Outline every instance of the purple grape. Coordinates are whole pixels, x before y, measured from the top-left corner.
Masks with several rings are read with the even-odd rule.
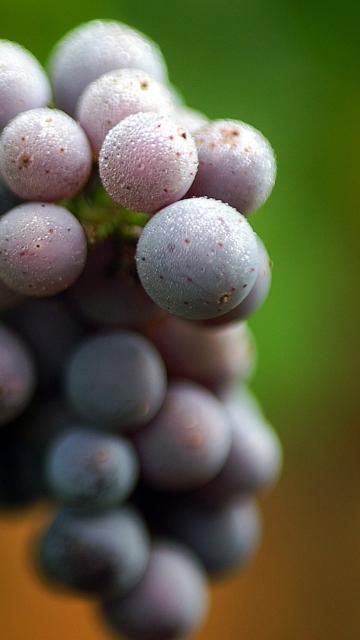
[[[4,40],[0,40],[0,131],[6,126],[11,119],[21,112],[38,107],[44,107],[49,104],[51,95],[50,85],[44,70],[34,56],[28,51],[17,43]]]
[[[0,328],[0,425],[6,424],[21,414],[29,403],[35,391],[36,373],[35,365],[31,352],[22,338],[9,327],[1,323]]]
[[[88,85],[82,94],[77,105],[76,117],[82,127],[85,131],[91,143],[94,154],[97,158],[104,140],[109,131],[127,116],[140,112],[159,112],[171,116],[174,112],[174,107],[171,95],[167,87],[145,72],[135,69],[120,69],[105,74]]]
[[[0,171],[7,186],[18,196],[26,200],[55,202],[73,196],[83,188],[89,178],[92,164],[91,148],[85,133],[77,122],[61,111],[47,108],[40,108],[27,111],[16,116],[4,129],[0,138]]]
[[[255,282],[258,269],[258,252],[255,234],[246,219],[237,211],[223,202],[205,198],[192,198],[177,202],[156,213],[145,226],[138,242],[136,258],[139,277],[146,291],[158,305],[173,314],[190,319],[206,319],[227,313],[241,302]]]
[[[138,477],[138,460],[134,449],[129,441],[121,437],[94,433],[88,430],[72,428],[62,433],[52,443],[46,453],[44,464],[45,479],[52,496],[67,506],[76,507],[77,512],[93,513],[113,507],[121,503],[129,496],[135,485]]]
[[[242,569],[253,557],[259,546],[261,534],[261,526],[260,513],[257,503],[253,500],[243,497],[232,499],[218,505],[209,505],[185,495],[179,496],[159,496],[150,517],[149,525],[157,534],[171,537],[190,548],[198,557],[209,573],[211,577],[218,577],[231,572]]]
[[[152,421],[133,435],[133,440],[139,456],[142,477],[153,486],[167,490],[186,490],[204,484],[217,473],[224,463],[230,450],[231,438],[227,415],[217,398],[207,390],[199,385],[186,381],[173,381],[169,385],[165,400],[160,410]]]
[[[199,160],[199,169],[195,179],[186,197],[199,196],[206,196],[221,200],[227,203],[245,215],[249,214],[259,208],[268,197],[274,185],[276,174],[276,162],[273,150],[265,137],[258,131],[251,126],[235,120],[217,120],[204,127],[194,135],[198,150]]]
[[[235,381],[247,381],[251,376],[254,370],[256,361],[256,349],[255,340],[248,326],[244,323],[233,323],[228,326],[209,329],[198,324],[184,320],[175,316],[167,315],[161,321],[149,323],[143,330],[145,334],[153,343],[162,355],[169,375],[174,377],[187,378],[208,388],[214,393],[218,394],[226,389]]]
[[[241,390],[234,388],[226,393],[223,398],[224,405],[229,415],[232,434],[232,442],[229,455],[224,465],[217,476],[204,486],[194,491],[192,495],[210,504],[221,504],[237,495],[247,495],[267,490],[274,485],[280,474],[282,463],[282,449],[277,434],[264,417],[259,406],[249,390],[244,387]]]
[[[104,188],[115,201],[128,209],[144,212],[154,212],[182,198],[188,190],[196,174],[198,163],[196,145],[191,135],[178,125],[176,121],[157,113],[147,112],[128,116],[112,129],[105,138],[99,157],[99,171]]]
[[[103,602],[101,610],[107,623],[117,632],[133,640],[174,640],[194,633],[202,623],[206,616],[209,600],[209,592],[206,577],[202,567],[195,556],[183,546],[166,540],[154,542],[150,555],[149,564],[142,579],[132,592],[124,597]]]
[[[100,597],[114,597],[126,594],[138,584],[147,566],[150,550],[148,533],[142,518],[134,509],[128,506],[122,507],[104,514],[88,516],[77,514],[66,508],[61,509],[39,542],[37,553],[38,564],[45,577],[59,585],[79,592],[79,594]]]
[[[259,255],[259,266],[257,276],[253,286],[248,294],[240,304],[227,314],[220,317],[203,321],[203,324],[210,326],[217,326],[246,320],[256,312],[261,306],[267,297],[271,283],[271,276],[272,264],[270,260],[265,246],[258,236],[256,237]]]
[[[120,330],[90,337],[78,346],[72,353],[65,372],[65,392],[73,407],[85,418],[98,426],[122,431],[139,427],[149,422],[159,409],[164,399],[166,390],[166,371],[160,354],[146,338],[132,331]]]
[[[86,238],[82,227],[76,218],[66,209],[57,205],[40,203],[26,203],[11,210],[0,219],[0,276],[7,286],[24,295],[39,296],[47,296],[56,294],[70,286],[79,276],[85,264],[87,249]]]
[[[82,92],[88,84],[108,71],[124,68],[133,68],[140,69],[150,74],[162,83],[167,81],[167,72],[165,62],[157,45],[145,35],[134,29],[119,22],[107,20],[95,20],[80,25],[65,35],[55,46],[51,55],[49,65],[55,105],[71,115],[75,114],[76,104]]]

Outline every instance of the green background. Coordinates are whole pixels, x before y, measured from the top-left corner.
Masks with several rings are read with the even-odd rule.
[[[359,301],[360,163],[359,152],[360,134],[360,4],[351,0],[324,3],[317,0],[128,0],[46,1],[0,0],[0,36],[23,44],[45,64],[52,45],[70,28],[86,20],[103,17],[119,19],[139,29],[158,42],[166,58],[171,81],[180,89],[187,103],[212,118],[228,117],[245,121],[259,129],[271,141],[278,158],[278,179],[269,201],[249,219],[265,243],[274,263],[272,288],[268,299],[250,323],[258,342],[259,361],[252,385],[284,444],[285,462],[282,480],[274,492],[263,500],[264,544],[259,556],[243,577],[215,590],[211,625],[206,628],[207,639],[216,627],[218,637],[252,640],[320,639],[360,639],[360,439],[358,432],[360,421],[358,382],[360,363]],[[40,637],[43,619],[34,617],[34,637],[30,628],[27,638]],[[77,640],[90,636],[76,635]]]

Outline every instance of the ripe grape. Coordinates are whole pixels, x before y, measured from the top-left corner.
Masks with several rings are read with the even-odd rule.
[[[7,125],[9,121],[19,113],[37,107],[44,107],[49,104],[51,95],[50,85],[44,70],[34,56],[23,47],[16,43],[5,40],[0,40],[0,131]]]
[[[112,597],[125,594],[135,587],[143,575],[149,559],[150,547],[148,532],[141,516],[131,506],[123,506],[119,508],[97,515],[81,515],[65,507],[60,510],[39,541],[37,549],[37,558],[40,569],[45,577],[63,587],[77,591],[81,594],[105,597]]]
[[[195,143],[191,135],[178,125],[176,121],[153,112],[129,115],[111,130],[106,137],[100,151],[99,160],[99,171],[104,188],[115,201],[128,209],[144,212],[154,212],[180,199],[188,191],[197,171],[198,161]]]
[[[173,314],[190,319],[203,319],[215,317],[223,314],[237,306],[245,297],[255,282],[258,269],[258,252],[255,234],[244,216],[225,203],[207,198],[190,198],[175,203],[156,213],[145,226],[138,242],[136,258],[139,277],[145,289],[158,305]]]
[[[84,132],[77,122],[61,111],[47,108],[40,108],[23,112],[11,121],[3,131],[0,138],[0,169],[3,179],[9,188],[18,196],[26,200],[55,202],[73,196],[83,188],[90,175],[92,160],[90,144]]]
[[[204,619],[208,608],[209,594],[207,582],[203,568],[197,559],[186,547],[168,540],[155,541],[151,551],[149,563],[141,580],[134,590],[123,598],[110,599],[103,602],[101,608],[102,614],[113,630],[133,640],[168,640],[182,637],[194,633]]]
[[[224,201],[246,216],[260,207],[268,197],[274,185],[276,174],[276,163],[274,153],[267,139],[258,131],[248,124],[232,120],[217,120],[210,123],[194,134],[199,156],[199,169],[194,181],[186,197],[199,196],[206,196]]]
[[[108,509],[121,503],[129,496],[135,485],[138,477],[138,463],[135,451],[129,441],[121,437],[95,433],[85,429],[72,428],[61,433],[51,444],[46,453],[44,465],[44,471],[46,483],[53,496],[62,503],[87,513]]]
[[[70,286],[79,276],[85,264],[87,249],[85,234],[78,220],[66,209],[57,205],[40,203],[25,203],[15,208],[0,218],[0,276],[7,286],[19,293],[32,296],[47,296],[56,294]]]
[[[172,115],[174,111],[172,97],[167,87],[145,72],[135,69],[121,69],[106,73],[88,85],[80,97],[77,106],[76,115],[77,119],[89,138],[95,157],[99,156],[100,150],[107,133],[116,125],[127,116],[140,112],[160,112],[166,115]]]
[[[221,404],[213,394],[201,386],[189,381],[173,381],[169,385],[164,402],[158,413],[152,421],[133,435],[133,440],[139,456],[142,477],[153,486],[167,490],[186,490],[205,483],[217,473],[224,463],[230,449],[231,435],[227,416]]]
[[[71,355],[65,371],[64,383],[66,396],[80,415],[101,427],[115,429],[120,431],[138,427],[148,422],[158,411],[164,399],[166,390],[166,370],[160,355],[154,346],[145,338],[135,332],[124,330],[119,330],[93,336],[78,345]]]
[[[75,114],[76,104],[82,92],[88,84],[108,71],[124,68],[134,68],[143,70],[152,75],[161,82],[165,82],[167,78],[167,71],[164,59],[157,45],[148,37],[136,30],[119,22],[108,20],[94,20],[82,24],[66,34],[55,46],[50,57],[49,66],[50,77],[56,106],[71,115]]]

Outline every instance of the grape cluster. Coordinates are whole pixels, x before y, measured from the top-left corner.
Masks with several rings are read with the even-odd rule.
[[[97,20],[76,27],[55,46],[49,60],[49,77],[30,53],[17,44],[0,40],[0,502],[3,507],[24,506],[41,498],[56,512],[45,531],[39,534],[32,556],[45,581],[94,599],[109,627],[132,640],[171,640],[194,632],[207,614],[210,580],[244,566],[256,551],[262,527],[255,495],[274,484],[281,469],[281,444],[247,385],[256,363],[255,341],[245,321],[266,300],[272,273],[267,251],[246,218],[264,202],[273,188],[277,168],[269,142],[252,126],[233,120],[210,121],[205,115],[182,104],[168,77],[165,62],[157,45],[144,35],[117,21]]]

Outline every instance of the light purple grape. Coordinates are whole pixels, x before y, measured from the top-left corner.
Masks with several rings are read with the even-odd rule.
[[[53,295],[68,288],[79,276],[85,264],[87,251],[86,238],[82,227],[74,215],[64,208],[54,204],[36,203],[26,203],[11,210],[0,219],[0,277],[8,287],[24,295],[37,296],[46,296]]]
[[[88,180],[92,165],[91,147],[85,133],[77,122],[61,111],[48,108],[31,109],[15,117],[3,131],[0,138],[0,170],[4,181],[14,193],[25,200],[54,202],[71,197],[81,190]]]
[[[141,473],[145,481],[158,488],[168,491],[188,490],[204,484],[217,474],[225,461],[230,449],[231,440],[230,427],[226,413],[222,405],[212,393],[205,388],[189,381],[171,381],[163,405],[153,420],[148,424],[133,434],[133,440],[139,456]]]
[[[49,66],[50,77],[52,85],[55,105],[69,114],[74,115],[78,99],[85,88],[88,84],[108,71],[123,68],[134,68],[143,70],[152,75],[161,82],[167,82],[167,69],[161,53],[157,45],[149,38],[135,29],[116,21],[104,20],[95,20],[80,25],[65,35],[55,46],[50,57]]]
[[[124,119],[107,134],[101,149],[99,159],[99,171],[104,188],[115,201],[128,209],[144,212],[154,212],[182,198],[188,190],[196,174],[198,163],[196,145],[191,135],[178,125],[176,121],[156,113],[149,112],[131,115]]]
[[[139,427],[147,423],[158,411],[164,399],[166,390],[166,370],[160,355],[154,346],[145,338],[136,332],[125,330],[118,330],[90,337],[78,345],[71,355],[65,371],[64,383],[66,396],[72,405],[83,417],[101,428],[115,429],[120,431]]]
[[[215,317],[226,313],[238,305],[245,297],[247,292],[254,284],[258,269],[258,253],[256,236],[245,217],[233,208],[223,202],[206,198],[193,198],[177,202],[163,209],[154,215],[146,225],[138,242],[136,258],[139,277],[146,291],[158,305],[173,314],[190,319],[203,319]]]
[[[247,124],[234,120],[217,120],[204,127],[194,135],[199,155],[199,171],[186,197],[199,196],[207,196],[221,200],[229,204],[245,215],[249,214],[257,209],[266,201],[274,185],[276,174],[276,162],[274,153],[268,141],[258,130]]]
[[[36,370],[33,357],[28,347],[21,337],[8,326],[1,324],[0,327],[0,425],[6,424],[21,414],[30,401],[35,391],[36,375]]]
[[[174,112],[172,97],[167,87],[145,72],[140,70],[132,69],[120,69],[105,74],[88,85],[80,97],[77,105],[76,118],[86,133],[91,143],[94,154],[97,158],[103,142],[108,132],[116,125],[127,116],[140,112],[157,112],[171,116]]]
[[[50,84],[44,70],[34,56],[28,51],[17,43],[4,40],[0,40],[0,131],[7,125],[9,121],[19,113],[26,110],[38,107],[44,107],[49,104],[51,96]]]
[[[123,598],[117,598],[103,602],[100,608],[107,623],[118,633],[133,640],[173,640],[186,637],[195,633],[205,618],[209,602],[209,591],[206,576],[202,566],[195,555],[182,545],[168,540],[161,540],[154,543],[147,568],[141,580],[134,590]]]
[[[272,268],[272,264],[264,244],[257,235],[256,238],[258,246],[259,258],[259,264],[258,273],[255,282],[250,291],[242,302],[230,312],[220,317],[202,321],[206,326],[218,326],[246,320],[256,312],[262,305],[266,299],[271,285]]]

